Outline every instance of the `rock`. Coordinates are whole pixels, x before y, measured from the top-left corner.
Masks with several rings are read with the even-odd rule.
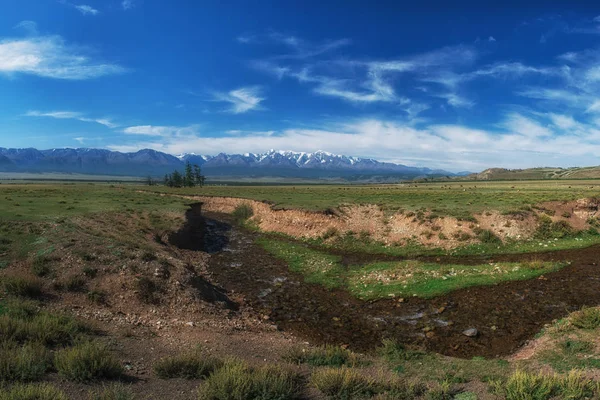
[[[477,329],[475,328],[470,328],[462,332],[462,334],[468,337],[474,337],[478,336],[479,333]]]
[[[187,322],[186,325],[186,326],[193,327],[194,327],[195,323],[194,325],[194,322],[190,321],[191,322]]]

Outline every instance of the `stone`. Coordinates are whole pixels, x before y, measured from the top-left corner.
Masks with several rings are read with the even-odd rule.
[[[462,334],[468,337],[474,337],[478,336],[479,333],[477,329],[475,328],[470,328],[462,332]]]

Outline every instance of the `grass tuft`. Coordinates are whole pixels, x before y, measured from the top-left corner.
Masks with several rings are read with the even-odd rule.
[[[374,396],[377,392],[377,386],[375,380],[366,377],[353,370],[346,368],[327,368],[314,371],[310,379],[310,384],[330,399],[347,400]]]
[[[9,276],[3,278],[3,283],[4,289],[7,294],[15,296],[34,298],[39,298],[42,294],[42,285],[41,281],[37,278],[21,276]]]
[[[600,308],[592,307],[584,307],[579,311],[573,313],[571,319],[571,324],[576,327],[582,329],[587,329],[591,330],[600,327]]]
[[[294,372],[278,367],[271,366],[256,368],[251,368],[243,362],[236,360],[230,360],[222,367],[209,376],[199,390],[199,400],[270,400],[297,399],[302,397],[302,386],[300,376]]]
[[[54,363],[56,368],[61,375],[69,380],[79,382],[86,382],[98,379],[115,379],[120,377],[123,373],[123,369],[120,364],[108,350],[106,347],[94,342],[84,342],[60,351],[56,353]]]
[[[154,365],[154,372],[159,378],[166,379],[176,378],[195,379],[205,378],[224,364],[221,360],[213,357],[203,355],[198,352],[190,354],[183,354],[178,356],[163,358]]]
[[[38,384],[18,384],[13,386],[9,389],[0,392],[0,400],[68,400],[67,396],[61,391],[49,384],[43,383]]]
[[[3,342],[0,346],[0,381],[9,382],[27,382],[40,380],[51,364],[49,354],[45,348],[39,344],[31,343],[21,346],[13,342]]]
[[[254,211],[251,205],[247,204],[246,202],[235,207],[234,212],[233,210],[232,215],[237,222],[243,222],[247,220],[253,216],[254,215]]]

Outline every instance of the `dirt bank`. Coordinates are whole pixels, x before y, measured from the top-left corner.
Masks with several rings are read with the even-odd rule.
[[[511,354],[539,332],[545,324],[583,306],[600,304],[600,271],[596,265],[599,253],[598,247],[566,252],[548,253],[547,257],[558,259],[563,257],[572,264],[558,272],[532,280],[459,290],[447,295],[429,300],[413,298],[403,300],[359,301],[342,290],[328,290],[320,286],[305,283],[300,275],[290,272],[284,263],[276,259],[252,242],[258,234],[235,228],[225,227],[231,221],[228,215],[209,212],[208,235],[227,235],[229,244],[221,251],[212,255],[207,266],[214,280],[230,292],[243,297],[245,304],[253,307],[282,329],[296,334],[312,342],[346,344],[358,350],[369,350],[377,346],[383,338],[389,337],[447,355],[469,358],[475,356],[495,357]],[[471,339],[461,333],[468,328],[476,328],[480,334]],[[529,255],[504,257],[511,260],[527,259]]]
[[[492,210],[474,215],[475,221],[462,221],[452,217],[435,215],[430,212],[412,212],[386,213],[378,205],[348,205],[326,212],[312,212],[300,210],[274,210],[271,205],[262,202],[237,198],[196,196],[181,196],[191,200],[202,201],[204,210],[212,212],[230,213],[241,204],[249,204],[255,213],[251,219],[263,232],[276,232],[300,238],[333,237],[351,232],[365,235],[379,242],[390,245],[402,245],[408,242],[417,242],[426,246],[450,249],[478,242],[477,233],[480,229],[488,230],[498,237],[504,240],[508,238],[523,240],[532,238],[539,224],[539,216],[543,215],[554,221],[564,221],[577,230],[588,229],[591,222],[598,216],[598,201],[591,199],[585,199],[569,202],[557,202],[545,203],[533,210],[505,214]]]

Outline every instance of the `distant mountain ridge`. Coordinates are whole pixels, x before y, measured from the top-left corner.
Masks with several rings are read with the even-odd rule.
[[[206,177],[263,177],[267,176],[297,178],[364,178],[370,176],[379,176],[397,179],[413,179],[418,177],[451,176],[457,175],[446,171],[408,166],[378,161],[373,159],[338,155],[323,151],[311,152],[277,151],[273,150],[263,153],[230,154],[222,153],[212,156],[189,153],[176,156],[150,149],[129,153],[90,148],[37,150],[33,148],[16,149],[12,148],[0,148],[0,172],[47,172],[134,176],[161,176],[176,169],[182,170],[186,161],[200,165]]]

